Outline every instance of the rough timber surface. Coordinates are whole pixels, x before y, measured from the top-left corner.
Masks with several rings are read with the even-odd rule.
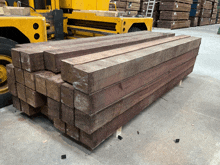
[[[55,73],[59,73],[61,70],[61,60],[67,59],[68,58],[80,56],[85,55],[89,53],[95,53],[113,49],[131,45],[145,42],[167,37],[168,36],[167,34],[159,33],[151,33],[148,35],[144,35],[139,37],[133,36],[135,37],[131,37],[126,40],[122,38],[123,39],[114,39],[110,40],[93,42],[83,45],[79,46],[77,45],[69,46],[69,48],[63,49],[53,50],[49,51],[45,51],[44,56],[45,63],[46,67],[46,69],[51,71]]]
[[[193,2],[193,0],[161,0],[161,2],[178,2],[188,4],[192,4]]]
[[[175,58],[161,64],[148,70],[146,70],[134,76],[128,78],[104,89],[94,93],[87,95],[77,90],[75,90],[75,108],[87,114],[91,115],[96,113],[100,111],[121,99],[132,92],[151,82],[158,77],[180,65],[192,58],[196,57],[198,53],[198,49],[194,49],[194,50]]]
[[[180,12],[166,11],[161,11],[160,14],[160,18],[158,19],[163,20],[188,20],[189,18],[189,12]]]
[[[74,79],[75,73],[74,66],[77,65],[88,63],[93,61],[97,61],[101,59],[105,59],[111,57],[126,53],[133,51],[139,50],[145,48],[155,46],[164,43],[180,39],[190,37],[188,36],[177,36],[175,37],[170,37],[157,40],[153,41],[147,43],[137,44],[134,46],[129,46],[121,48],[110,50],[98,53],[94,53],[78,57],[66,59],[67,60],[62,60],[61,75],[63,80],[68,82],[71,84],[73,84],[75,80]]]
[[[157,90],[176,77],[181,73],[182,73],[194,65],[195,61],[195,57],[189,61],[176,68],[169,72],[165,73],[160,77],[152,82],[142,87],[123,98],[116,103],[110,106],[103,110],[98,113],[91,116],[77,110],[75,112],[75,121],[76,127],[77,127],[81,130],[89,134],[91,134],[112,120],[119,115],[126,111],[133,106],[137,104],[145,98],[150,95],[155,91]]]
[[[161,1],[159,10],[162,11],[182,11],[189,12],[191,10],[191,6],[192,5],[188,4],[173,2],[162,2]]]
[[[108,123],[103,127],[96,131],[92,134],[86,134],[85,132],[81,131],[80,132],[80,141],[84,144],[93,149],[95,148],[107,138],[111,135],[119,128],[123,125],[124,125],[137,115],[145,108],[151,104],[164,94],[170,90],[179,83],[179,81],[183,79],[185,77],[192,72],[193,68],[193,67],[188,70],[174,79],[164,86],[159,89],[149,96],[144,99],[140,102],[125,112],[117,117],[115,119]]]
[[[118,56],[105,59],[84,64],[76,66],[75,67],[77,75],[74,79],[74,87],[79,90],[85,93],[89,94],[104,88],[117,82],[125,79],[136,74],[148,69],[161,63],[169,60],[187,52],[196,48],[198,48],[201,42],[201,39],[194,37],[186,38],[179,40],[170,42],[156,46],[140,50],[133,52],[126,53]],[[169,56],[165,56],[165,54],[169,54]],[[153,60],[156,58],[158,59],[157,61]]]
[[[173,21],[162,20],[158,20],[157,25],[157,27],[161,28],[176,29],[182,28],[186,28],[190,27],[190,20]]]

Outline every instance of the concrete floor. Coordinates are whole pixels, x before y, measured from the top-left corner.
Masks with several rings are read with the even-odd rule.
[[[40,164],[45,165],[66,164],[109,164],[120,165],[124,164],[129,165],[137,165],[141,164],[152,165],[216,165],[220,164],[220,131],[219,133],[220,121],[219,105],[220,99],[220,77],[219,69],[220,65],[217,65],[220,59],[219,52],[219,37],[216,33],[219,26],[216,25],[212,26],[207,26],[185,29],[175,30],[171,31],[177,34],[185,34],[202,37],[203,38],[201,47],[194,71],[194,72],[184,80],[182,86],[178,86],[164,96],[149,107],[123,127],[122,135],[123,139],[119,140],[112,136],[109,138],[93,152],[87,150],[63,135],[53,127],[51,123],[42,116],[31,119],[25,115],[17,111],[11,106],[0,109],[0,165],[30,165],[28,164],[36,165]],[[60,159],[64,153],[68,157],[65,159]],[[162,29],[155,29],[152,31],[169,31]],[[174,142],[175,139],[180,139],[179,143]]]

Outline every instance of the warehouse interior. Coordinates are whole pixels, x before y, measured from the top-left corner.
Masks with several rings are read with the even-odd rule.
[[[70,165],[74,164],[121,165],[220,165],[220,136],[218,127],[220,123],[219,105],[220,99],[220,58],[219,54],[220,40],[220,19],[217,1],[201,0],[169,0],[153,1],[153,10],[149,13],[153,19],[143,16],[149,8],[151,1],[139,0],[119,0],[110,2],[107,15],[103,16],[103,12],[98,13],[99,17],[113,17],[111,12],[119,14],[116,18],[132,22],[145,21],[146,27],[150,26],[152,30],[150,32],[132,27],[127,29],[127,25],[122,25],[128,33],[115,35],[99,36],[101,33],[78,40],[79,36],[94,32],[91,27],[82,32],[85,26],[73,31],[80,30],[69,38],[56,31],[47,35],[48,42],[43,41],[36,43],[13,43],[10,49],[12,61],[6,66],[9,90],[13,101],[0,109],[0,164],[4,165],[55,164]],[[176,5],[169,5],[173,10],[168,9],[167,5],[160,7],[162,3],[177,3],[184,4],[182,10],[175,9]],[[9,7],[8,13],[13,12],[24,17],[27,13],[26,7],[20,11],[15,11]],[[6,47],[9,40],[2,42],[0,32],[0,58],[2,51],[2,45]],[[55,39],[57,41],[49,41],[49,37],[63,37],[70,40]],[[15,14],[1,16],[1,0],[0,1],[0,24],[4,17],[11,17]],[[197,11],[199,5],[200,14],[196,16],[190,16],[192,10]],[[109,33],[111,28],[99,30],[104,34]],[[86,16],[83,9],[82,17],[87,17],[93,15],[93,10]],[[1,84],[4,79],[0,64]],[[201,3],[205,11],[211,11],[203,15]],[[148,81],[139,75],[146,74]],[[67,30],[74,27],[67,23]],[[146,98],[146,106],[140,106]],[[35,3],[35,7],[43,4]],[[119,24],[117,30],[122,29]],[[60,6],[64,5],[60,1]]]

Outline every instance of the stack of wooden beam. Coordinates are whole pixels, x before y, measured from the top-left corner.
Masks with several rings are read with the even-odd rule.
[[[161,0],[160,7],[160,19],[158,20],[157,27],[163,28],[176,29],[181,28],[185,28],[190,26],[189,13],[191,8],[192,0]]]
[[[210,1],[205,0],[201,0],[201,6],[200,15],[198,23],[199,26],[208,25],[209,25],[211,21],[212,9],[212,2]]]
[[[160,1],[156,0],[154,8],[153,17],[153,27],[157,27],[157,21],[159,20],[160,10],[159,12],[159,7]],[[146,12],[148,5],[148,0],[141,0],[140,7],[139,15],[142,15],[144,17],[146,16]]]
[[[20,45],[16,48],[12,49],[12,56],[13,64],[7,65],[9,89],[13,96],[13,106],[28,115],[33,115],[41,112],[54,122],[54,126],[62,132],[82,143],[91,149],[95,148],[119,128],[124,125],[148,106],[171,89],[185,77],[192,72],[201,41],[200,38],[185,36],[175,36],[172,34],[145,32],[142,31],[133,33],[101,37],[74,40],[56,41],[52,42]]]
[[[198,19],[200,14],[201,4],[201,0],[193,0],[193,4],[191,4],[191,8],[189,20],[190,18],[191,22],[190,26],[192,27],[196,27],[198,24]]]
[[[5,0],[0,0],[0,7],[2,7],[7,6],[5,4]]]
[[[110,1],[116,4],[117,8],[118,11],[123,12],[124,12],[123,16],[128,17],[135,16],[137,15],[140,8],[140,0],[113,0],[115,1]]]
[[[218,9],[217,12],[216,24],[220,24],[220,9]]]
[[[210,24],[215,24],[217,15],[217,10],[218,0],[214,0],[213,2],[212,0],[212,8],[211,19]]]

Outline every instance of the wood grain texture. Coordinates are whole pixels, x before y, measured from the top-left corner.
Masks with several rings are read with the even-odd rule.
[[[191,6],[192,5],[188,4],[173,2],[161,2],[160,5],[159,10],[162,11],[182,11],[189,12],[191,10]]]
[[[91,62],[93,61],[97,61],[101,59],[107,59],[105,58],[116,56],[121,54],[128,53],[133,51],[140,50],[144,48],[152,47],[153,46],[158,45],[180,39],[190,37],[188,36],[183,36],[185,35],[175,37],[174,38],[172,33],[171,35],[172,37],[169,37],[145,43],[138,44],[130,46],[127,46],[122,48],[114,49],[102,52],[94,53],[78,57],[66,59],[67,60],[62,60],[61,75],[61,76],[63,80],[68,82],[71,84],[73,84],[74,80],[74,74],[75,76],[74,67],[76,65],[78,65]]]
[[[148,96],[149,96],[160,88],[165,85],[180,74],[184,72],[193,66],[194,66],[195,61],[195,57],[189,61],[183,64],[164,74],[150,83],[140,88],[121,99],[119,101],[94,115],[88,115],[76,109],[75,112],[75,123],[76,127],[85,132],[88,134],[91,134],[112,120],[119,115],[123,113],[127,110],[141,101]]]
[[[60,75],[56,75],[46,79],[46,86],[47,96],[59,102],[61,101],[61,85],[65,82],[61,79],[61,75],[59,74]]]
[[[167,37],[167,34],[161,33],[150,33],[147,35],[143,35],[138,37],[134,36],[127,39],[114,39],[110,40],[93,42],[85,44],[78,46],[79,45],[69,46],[69,48],[63,49],[54,50],[46,51],[44,53],[44,57],[46,68],[46,69],[51,71],[55,73],[59,73],[61,70],[61,60],[63,60],[69,58],[80,56],[88,54],[100,52],[112,49],[118,48],[135,44],[141,43],[158,39]]]
[[[14,64],[8,64],[7,66],[6,64],[7,77],[7,81],[11,83],[15,83],[16,81],[15,73],[15,69],[13,65]]]
[[[17,91],[16,82],[15,73],[14,66],[12,64],[8,64],[6,67],[7,73],[7,80],[9,92],[14,96],[17,96]]]
[[[33,107],[36,108],[44,106],[46,104],[47,100],[46,96],[43,95],[27,87],[25,87],[26,97],[26,102]]]
[[[92,134],[86,134],[85,132],[81,131],[80,132],[80,141],[84,144],[92,149],[94,149],[100,144],[107,138],[113,134],[116,130],[127,123],[133,118],[137,115],[147,107],[155,101],[160,97],[166,93],[178,84],[180,80],[181,80],[193,71],[193,67],[191,68],[174,79],[168,83],[164,86],[159,89],[149,96],[122,114],[117,117],[113,120]]]
[[[188,4],[192,4],[193,2],[193,0],[161,0],[161,2],[179,2]]]
[[[160,18],[158,19],[163,20],[188,20],[189,18],[189,12],[180,12],[166,11],[161,11],[160,14]]]
[[[49,116],[53,119],[61,119],[61,103],[56,101],[57,100],[54,100],[48,97],[47,100],[48,112],[48,116]]]
[[[18,98],[24,101],[25,103],[26,101],[26,97],[25,86],[19,83],[16,83],[17,91]]]
[[[27,103],[21,100],[21,106],[22,112],[23,112],[29,116],[31,116],[39,113],[40,112],[40,108],[35,108],[31,106]]]
[[[20,68],[21,68],[21,62],[20,53],[20,49],[18,48],[12,48],[11,51],[12,62],[15,67]]]
[[[80,65],[74,66],[75,71],[75,75],[73,83],[74,88],[87,94],[90,94],[111,85],[115,83],[123,80],[134,75],[171,59],[179,56],[194,49],[199,47],[201,42],[201,38],[192,37],[186,38],[180,40],[174,41],[156,46],[140,50],[105,59],[84,64]]]
[[[45,69],[44,61],[43,56],[43,52],[39,52],[39,49],[38,51],[34,50],[26,50],[24,51],[20,51],[21,63],[22,69],[27,71],[32,72],[43,70]]]
[[[75,121],[74,115],[75,117],[75,112],[74,108],[71,108],[67,106],[64,104],[62,104],[61,107],[61,117],[62,115],[61,120],[64,121],[66,124],[74,126],[75,125],[74,121]]]
[[[83,93],[77,90],[75,90],[75,108],[87,114],[91,115],[100,111],[119,100],[120,99],[139,88],[143,86],[152,81],[158,77],[162,76],[162,75],[170,70],[171,70],[189,60],[192,58],[196,57],[198,55],[198,51],[199,49],[197,48],[180,56],[163,63],[159,65],[144,71],[138,74],[116,83],[97,92],[93,93],[89,95]]]
[[[61,86],[61,103],[65,104],[66,105],[71,108],[74,108],[74,87],[71,85],[67,83],[63,83]]]
[[[22,111],[21,107],[21,103],[19,98],[15,96],[12,96],[13,103],[13,107],[20,111]]]
[[[36,91],[44,95],[47,95],[46,84],[46,79],[51,78],[49,77],[55,76],[55,74],[49,71],[43,71],[39,73],[38,72],[35,76],[36,82]]]
[[[40,71],[38,72],[32,72],[24,71],[24,75],[25,85],[26,86],[33,90],[36,90],[36,80],[35,75],[38,74],[45,73]]]
[[[21,84],[24,85],[25,84],[24,77],[24,71],[22,69],[18,68],[14,68],[15,72],[16,81]]]
[[[176,29],[182,28],[186,28],[190,27],[190,20],[186,20],[174,21],[158,20],[157,25],[157,27],[161,28]]]

